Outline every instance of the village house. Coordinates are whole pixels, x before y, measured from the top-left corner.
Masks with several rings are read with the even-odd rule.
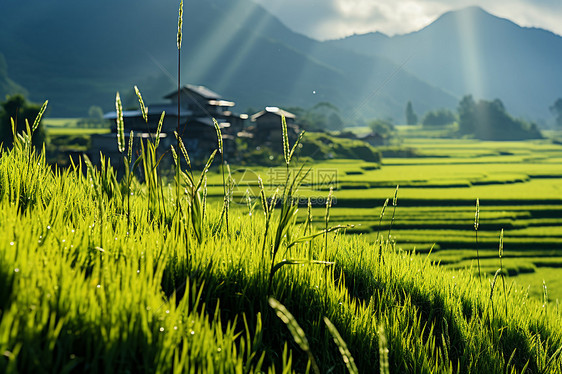
[[[236,134],[244,128],[244,122],[249,116],[232,113],[235,102],[224,100],[220,95],[206,87],[187,84],[181,88],[179,97],[180,107],[178,113],[178,92],[174,91],[163,97],[170,102],[163,104],[148,104],[148,121],[145,121],[140,110],[124,111],[123,115],[125,134],[127,145],[130,132],[134,133],[134,153],[140,150],[140,140],[154,138],[162,111],[165,115],[160,136],[160,146],[161,152],[166,152],[175,142],[174,131],[178,131],[178,116],[179,118],[179,133],[191,157],[195,160],[205,160],[218,146],[216,130],[213,122],[213,118],[217,120],[222,133],[225,154],[233,153],[236,147],[235,140]],[[94,163],[99,163],[100,158],[99,151],[111,158],[118,169],[122,163],[118,162],[122,157],[118,153],[116,137],[116,123],[117,113],[113,111],[104,115],[105,119],[112,121],[111,134],[95,135],[91,137],[91,150],[90,155]]]
[[[292,144],[297,139],[299,132],[299,128],[296,122],[296,117],[294,114],[277,107],[266,107],[265,109],[251,116],[250,119],[253,124],[248,130],[248,132],[253,133],[254,142],[257,144],[266,144],[275,147],[277,143],[282,148],[282,129],[281,125],[283,115],[286,121],[289,140]]]

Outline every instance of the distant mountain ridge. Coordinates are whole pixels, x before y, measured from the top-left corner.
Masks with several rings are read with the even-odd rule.
[[[544,120],[550,118],[548,108],[557,98],[562,96],[562,71],[560,63],[562,59],[562,37],[546,30],[521,27],[508,20],[494,16],[477,7],[470,7],[461,10],[448,12],[426,27],[416,32],[391,37],[378,33],[351,36],[344,39],[326,42],[332,45],[370,56],[383,56],[397,63],[404,63],[404,68],[421,79],[430,82],[457,97],[467,94],[473,94],[476,98],[490,99],[499,98],[505,103],[508,110],[516,115],[535,120]]]
[[[531,119],[549,118],[548,108],[562,93],[562,72],[557,61],[562,61],[562,38],[543,30],[522,28],[507,20],[490,15],[477,7],[447,13],[419,32],[390,37],[380,33],[352,36],[341,40],[320,42],[293,32],[260,6],[249,0],[187,0],[184,4],[184,22],[182,54],[182,82],[205,85],[238,104],[235,110],[242,112],[251,107],[256,110],[272,105],[284,107],[297,106],[309,108],[320,102],[329,102],[340,108],[342,116],[348,123],[374,118],[392,118],[397,122],[403,122],[406,103],[411,100],[418,115],[437,108],[455,108],[463,95],[471,93],[477,98],[500,98],[511,113]],[[31,101],[40,102],[49,99],[51,116],[86,116],[90,105],[99,105],[105,110],[112,110],[116,91],[120,91],[126,107],[137,106],[132,87],[138,84],[147,102],[158,102],[176,86],[177,58],[176,39],[178,2],[174,0],[133,0],[82,2],[71,0],[27,1],[5,0],[2,11],[11,16],[0,24],[0,52],[5,56],[10,79],[28,91]],[[472,55],[469,50],[483,52]]]
[[[456,98],[402,70],[394,63],[384,58],[367,56],[319,42],[293,32],[261,7],[248,0],[189,0],[184,3],[184,21],[182,59],[182,83],[203,84],[237,102],[237,111],[243,111],[250,107],[259,109],[267,105],[311,107],[317,103],[325,101],[336,104],[351,121],[378,116],[400,118],[409,99],[416,96],[419,108],[429,109],[444,105],[454,105]],[[112,109],[115,91],[120,90],[126,106],[136,105],[131,86],[138,84],[148,102],[155,102],[175,87],[176,61],[177,1],[134,0],[82,2],[63,0],[18,2],[14,0],[7,0],[1,7],[11,17],[0,25],[0,51],[5,54],[12,79],[22,84],[30,92],[30,99],[39,102],[49,99],[52,116],[84,116],[90,105],[99,105],[108,110]]]

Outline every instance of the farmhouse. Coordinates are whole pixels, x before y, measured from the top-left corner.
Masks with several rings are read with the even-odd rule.
[[[178,116],[179,118],[179,133],[193,159],[205,159],[217,146],[217,137],[213,122],[213,118],[217,120],[222,132],[225,153],[231,153],[235,151],[235,144],[234,140],[237,133],[243,129],[247,115],[236,114],[231,110],[235,106],[234,102],[225,100],[217,93],[206,87],[187,84],[181,88],[179,98],[180,104],[178,112],[178,95],[176,90],[163,97],[169,103],[148,105],[148,121],[144,120],[141,110],[123,111],[126,145],[131,131],[138,140],[154,137],[156,133],[161,114],[165,112],[161,133],[161,150],[168,150],[170,146],[176,142],[173,132],[178,130]],[[100,158],[99,153],[100,151],[115,161],[120,159],[117,148],[116,139],[116,124],[117,112],[105,113],[104,118],[112,121],[111,134],[96,135],[92,136],[91,145],[91,157],[93,162],[98,163]],[[139,141],[134,141],[135,146],[134,153],[140,148]]]
[[[294,142],[298,136],[299,128],[295,122],[296,118],[294,114],[277,107],[266,107],[265,109],[251,116],[250,119],[255,124],[248,129],[251,134],[252,132],[255,143],[273,145],[277,144],[282,145],[282,129],[281,125],[282,116],[285,117],[287,125],[288,136],[291,142]]]

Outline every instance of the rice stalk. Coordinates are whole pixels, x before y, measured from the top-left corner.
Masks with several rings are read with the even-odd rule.
[[[223,210],[225,214],[226,224],[227,236],[230,236],[229,223],[229,204],[230,200],[227,193],[227,188],[225,179],[224,160],[224,156],[223,139],[221,130],[217,120],[213,117],[213,122],[216,132],[218,144],[218,149],[221,156],[221,168],[223,188]],[[221,218],[222,220],[222,213]]]
[[[505,303],[505,312],[506,318],[507,320],[508,308],[507,297],[507,293],[505,283],[505,277],[503,269],[503,262],[502,260],[504,248],[504,231],[502,227],[500,234],[499,249],[500,272],[500,273],[502,281]]]
[[[475,234],[476,252],[477,256],[478,270],[478,274],[480,281],[481,279],[481,275],[480,260],[479,256],[478,235],[479,221],[480,219],[479,200],[477,197],[476,202],[476,207],[474,224]]]
[[[493,298],[495,286],[497,279],[498,275],[501,273],[501,269],[497,269],[491,282],[490,289],[490,294],[489,298],[491,305],[492,313],[492,317],[490,320],[490,324],[491,322],[491,321],[494,317],[495,313],[494,312],[493,302]]]
[[[387,198],[384,203],[380,213],[376,240],[375,241],[379,248],[378,261],[380,265],[381,261],[385,262],[382,255],[382,251],[383,243],[379,242],[381,226],[382,222],[385,212],[387,205],[388,207],[389,199]]]
[[[182,39],[183,17],[183,0],[181,0],[180,3],[178,13],[178,18],[177,41],[178,59],[177,68],[178,72],[177,73],[177,128],[176,130],[179,135],[180,133],[180,121],[181,103],[180,105],[181,99],[181,49]],[[177,144],[177,145],[179,149],[179,144]]]
[[[400,185],[397,185],[395,190],[392,204],[393,206],[393,211],[389,228],[388,234],[387,241],[390,242],[392,226],[395,218],[395,214],[397,205],[397,197],[399,186]]]
[[[313,222],[312,209],[311,199],[310,196],[307,200],[307,218],[305,223],[305,227],[304,234],[306,235],[311,233],[312,231],[312,220]],[[312,239],[309,243],[308,252],[308,257],[310,261],[312,258],[312,243],[313,245]]]
[[[328,251],[328,227],[330,216],[330,209],[332,205],[333,189],[331,185],[328,196],[326,200],[325,220],[325,235],[324,258],[326,258]]]
[[[543,278],[542,287],[543,290],[542,295],[543,306],[545,313],[546,318],[548,315],[548,295],[547,286],[545,281]]]
[[[285,117],[286,116],[282,116],[282,135],[283,147],[283,151],[285,162],[287,166],[288,167],[290,163],[290,154],[288,134],[287,125]]]

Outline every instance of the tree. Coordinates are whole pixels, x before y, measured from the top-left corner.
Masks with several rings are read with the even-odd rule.
[[[548,108],[555,117],[555,121],[557,126],[562,127],[562,98],[558,98],[553,105]]]
[[[416,125],[418,122],[418,118],[416,114],[413,109],[413,106],[411,101],[408,101],[406,108],[405,115],[406,113],[406,121],[408,125]]]
[[[452,123],[457,120],[455,113],[448,109],[442,109],[428,112],[423,118],[422,123],[424,127],[441,127]]]
[[[377,133],[383,136],[389,136],[393,133],[395,129],[393,124],[390,121],[378,119],[376,119],[368,123],[368,125],[371,129],[373,133]]]
[[[16,131],[19,132],[24,131],[26,128],[25,120],[27,119],[31,127],[41,108],[41,106],[27,102],[24,96],[20,94],[17,94],[12,96],[7,96],[6,101],[1,103],[0,104],[0,140],[4,145],[11,146],[13,139],[11,121],[12,117],[16,123]],[[32,141],[34,145],[39,146],[45,141],[45,134],[41,122],[33,135]]]
[[[475,130],[476,122],[476,104],[472,96],[473,95],[465,95],[461,100],[458,106],[459,132],[464,135],[465,134],[474,134]]]
[[[502,101],[498,99],[492,101],[480,100],[476,103],[470,95],[464,97],[459,104],[459,132],[464,135],[473,135],[475,138],[485,140],[513,140],[532,139],[543,138],[536,124],[530,124],[522,120],[513,118],[506,110]]]

